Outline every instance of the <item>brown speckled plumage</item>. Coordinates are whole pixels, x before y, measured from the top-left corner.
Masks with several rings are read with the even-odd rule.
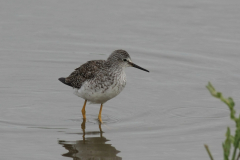
[[[114,72],[120,74],[122,69],[122,66],[118,67],[123,58],[127,58],[130,57],[128,53],[126,51],[122,50],[116,50],[111,54],[107,60],[95,60],[89,61],[77,68],[64,80],[65,84],[74,87],[72,88],[76,88],[80,89],[82,85],[86,80],[90,81],[95,78],[93,77],[98,77],[95,81],[100,83],[94,85],[94,87],[106,88],[103,82],[103,81],[107,80],[110,82],[109,85],[113,84],[114,76],[113,70],[117,71],[119,72]]]
[[[107,61],[103,60],[92,60],[94,61],[89,61],[86,63],[77,68],[65,79],[65,83],[69,84],[74,88],[81,88],[83,82],[85,82],[87,80],[94,78],[97,73],[100,69],[104,68],[104,63]]]
[[[59,78],[59,80],[65,84],[70,86],[74,88],[75,90],[74,94],[90,102],[95,103],[104,103],[110,99],[118,95],[122,91],[126,84],[126,76],[123,68],[130,67],[135,67],[146,71],[148,71],[132,63],[131,59],[129,55],[126,51],[122,50],[115,50],[108,58],[107,60],[97,60],[89,61],[77,68],[66,78]]]
[[[126,51],[122,50],[116,50],[110,54],[107,60],[97,60],[89,61],[77,68],[66,78],[59,78],[59,82],[60,81],[65,84],[74,88],[74,94],[86,100],[85,101],[82,110],[83,119],[87,120],[86,119],[86,113],[85,109],[87,101],[91,103],[96,103],[101,105],[98,117],[99,120],[102,124],[101,112],[102,114],[102,108],[104,103],[118,95],[124,88],[126,84],[126,75],[123,68],[129,67],[133,67],[149,72],[149,71],[133,63],[129,55]]]

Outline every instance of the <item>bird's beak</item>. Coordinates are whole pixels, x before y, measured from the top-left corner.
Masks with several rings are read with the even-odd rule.
[[[128,61],[129,64],[133,67],[140,69],[144,71],[149,72],[149,71],[133,63]]]

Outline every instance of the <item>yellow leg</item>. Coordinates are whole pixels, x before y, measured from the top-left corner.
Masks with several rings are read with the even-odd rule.
[[[85,108],[87,100],[85,100],[82,110],[83,119],[86,119],[86,113]]]
[[[98,117],[99,121],[102,123],[101,115],[103,104],[101,104],[101,105]]]

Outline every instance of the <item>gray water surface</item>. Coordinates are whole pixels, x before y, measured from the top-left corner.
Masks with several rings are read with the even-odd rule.
[[[86,159],[121,159],[128,160],[191,159],[198,160],[209,159],[203,145],[208,144],[215,159],[222,159],[222,150],[221,145],[225,138],[226,126],[235,126],[229,119],[229,111],[225,105],[211,96],[205,87],[208,81],[212,82],[216,89],[233,98],[237,104],[236,108],[239,112],[240,78],[239,74],[240,62],[240,1],[210,0],[195,1],[189,0],[157,1],[106,1],[75,1],[51,0],[33,1],[27,0],[17,1],[1,1],[0,18],[0,53],[1,57],[0,70],[0,143],[0,160],[17,159],[25,160]],[[133,68],[126,68],[127,80],[127,86],[120,95],[104,104],[102,115],[103,124],[99,125],[97,118],[100,105],[93,104],[86,107],[87,121],[83,121],[81,111],[84,100],[72,94],[73,90],[59,82],[57,78],[67,76],[76,68],[87,61],[95,59],[107,59],[110,53],[117,49],[123,49],[129,52],[133,62],[151,71],[149,73]]]

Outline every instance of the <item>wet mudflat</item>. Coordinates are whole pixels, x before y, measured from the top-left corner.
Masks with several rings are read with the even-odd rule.
[[[225,95],[233,97],[239,111],[240,79],[239,72],[240,62],[240,6],[238,1],[192,1],[188,0],[178,1],[121,1],[117,2],[109,1],[37,1],[7,1],[1,3],[0,53],[1,57],[0,70],[0,140],[1,144],[0,155],[2,160],[13,159],[80,159],[144,159],[209,159],[203,145],[208,144],[216,160],[222,158],[222,150],[221,146],[227,126],[235,125],[228,119],[229,111],[225,105],[211,97],[205,86],[209,80]],[[112,51],[117,49],[124,49],[128,51],[134,63],[148,69],[150,73],[133,68],[126,68],[127,80],[127,86],[120,95],[105,104],[102,113],[103,124],[99,125],[97,118],[100,105],[93,104],[86,107],[87,120],[83,121],[81,111],[84,100],[72,95],[73,89],[57,81],[58,77],[67,76],[77,67],[89,60],[106,59]]]

